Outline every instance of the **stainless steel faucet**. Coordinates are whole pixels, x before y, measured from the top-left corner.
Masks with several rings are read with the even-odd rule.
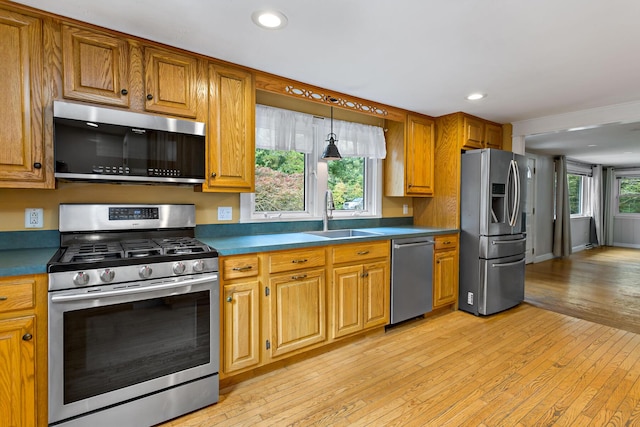
[[[332,213],[335,208],[332,191],[327,189],[325,196],[325,207],[323,217],[323,231],[328,231],[328,220],[333,218]]]

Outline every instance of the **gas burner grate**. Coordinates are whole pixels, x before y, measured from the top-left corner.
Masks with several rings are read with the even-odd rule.
[[[137,239],[133,240],[126,240],[121,242],[122,247],[124,252],[125,258],[137,258],[155,256],[164,254],[162,248],[158,245],[151,239]]]
[[[65,251],[60,262],[70,263],[71,262],[90,262],[123,258],[124,256],[121,246],[115,242],[102,242],[100,243],[87,243],[68,247]]]
[[[172,238],[153,239],[157,244],[162,247],[163,253],[169,255],[200,253],[211,251],[209,247],[203,243],[191,237],[178,237]]]

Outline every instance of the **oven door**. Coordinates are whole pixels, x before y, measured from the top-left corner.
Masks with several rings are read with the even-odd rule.
[[[52,423],[185,383],[198,378],[217,374],[219,364],[218,291],[218,275],[209,273],[205,274],[49,293],[49,422]]]

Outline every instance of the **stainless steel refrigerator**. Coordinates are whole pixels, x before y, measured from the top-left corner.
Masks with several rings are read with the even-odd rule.
[[[514,307],[524,300],[525,251],[526,247],[526,217],[524,211],[524,204],[526,200],[526,157],[506,151],[491,149],[470,150],[462,154],[461,173],[461,225],[460,248],[459,309],[478,315],[489,315]]]

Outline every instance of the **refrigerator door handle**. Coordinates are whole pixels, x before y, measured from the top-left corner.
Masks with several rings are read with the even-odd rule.
[[[499,241],[493,240],[491,242],[492,245],[507,244],[523,242],[527,241],[526,240],[526,236],[525,238],[512,240],[503,240]]]
[[[503,267],[507,267],[526,262],[524,258],[518,261],[507,263],[492,263],[491,266],[493,268]]]
[[[513,226],[517,226],[518,217],[520,214],[521,188],[521,184],[518,164],[516,160],[513,160],[515,176],[515,180],[516,192],[517,196],[514,208],[514,215]]]
[[[512,197],[509,198],[512,203],[513,203],[510,207],[509,224],[512,228],[516,225],[518,212],[519,200],[519,181],[518,176],[519,174],[516,160],[511,160],[509,167],[508,181],[512,184],[509,193]]]

